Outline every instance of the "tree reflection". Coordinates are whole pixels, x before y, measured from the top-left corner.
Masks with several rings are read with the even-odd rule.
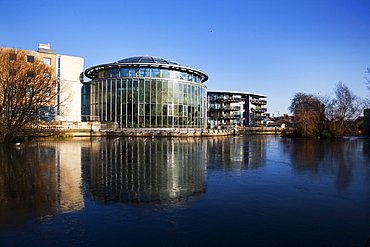
[[[336,187],[342,190],[346,189],[350,184],[352,180],[354,171],[363,171],[364,169],[363,164],[366,164],[363,159],[367,159],[362,154],[364,147],[363,140],[347,138],[349,139],[319,140],[321,139],[283,139],[285,153],[289,153],[292,161],[291,163],[295,172],[300,173],[321,173],[329,172],[335,175]]]
[[[101,140],[99,149],[95,150],[91,150],[90,159],[84,166],[84,177],[87,182],[87,194],[89,198],[105,203],[124,202],[137,202],[168,203],[181,200],[185,200],[189,197],[203,193],[205,190],[206,168],[204,143],[191,138],[178,138],[147,140],[140,138],[122,138],[119,140]]]
[[[55,150],[51,150],[47,148],[32,147],[30,148],[17,148],[13,145],[1,145],[0,148],[0,202],[0,219],[6,224],[19,221],[25,218],[39,217],[48,214],[55,213],[57,202],[55,196],[57,193],[57,187],[55,186],[56,174],[56,170],[54,158],[55,154]]]
[[[44,216],[76,211],[82,209],[84,205],[81,186],[81,146],[83,142],[41,141],[36,141],[28,143],[24,143],[21,147],[17,147],[13,144],[8,144],[0,145],[0,213],[1,225],[15,222],[26,221],[33,218],[47,219],[51,218]]]

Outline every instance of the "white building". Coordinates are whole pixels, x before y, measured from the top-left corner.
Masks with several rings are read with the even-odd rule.
[[[9,48],[4,47],[0,47],[1,50],[11,52],[11,50],[18,51],[22,51],[25,55],[24,60],[19,61],[32,61],[36,58],[48,65],[50,65],[54,72],[58,83],[58,87],[55,91],[59,92],[57,96],[56,109],[54,109],[54,115],[52,119],[56,121],[81,121],[81,89],[82,85],[80,81],[80,76],[83,71],[84,62],[84,58],[76,56],[57,54],[56,51],[50,49],[50,44],[38,44],[38,51],[32,51]]]

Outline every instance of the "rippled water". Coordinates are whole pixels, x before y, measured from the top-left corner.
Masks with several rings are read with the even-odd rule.
[[[25,143],[20,147],[10,144],[0,144],[0,246],[365,246],[370,234],[370,139],[360,138],[349,138],[341,140],[285,139],[274,136],[231,136],[227,137],[185,138],[159,138],[144,140],[143,138],[97,139],[78,138],[62,140],[42,140]]]

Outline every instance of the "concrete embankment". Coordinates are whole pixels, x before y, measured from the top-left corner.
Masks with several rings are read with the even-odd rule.
[[[179,128],[167,129],[155,129],[137,128],[133,129],[129,128],[125,129],[84,129],[58,129],[62,132],[67,135],[78,137],[86,137],[88,136],[95,137],[102,136],[100,137],[108,136],[128,136],[137,137],[144,136],[142,137],[159,136],[173,137],[180,136],[213,136],[240,135],[279,135],[283,132],[283,128],[265,127],[251,127],[247,128],[244,128],[240,130],[228,129],[183,129]]]
[[[103,124],[99,122],[49,122],[51,123],[34,126],[32,128],[33,133],[37,133],[34,137],[51,136],[59,136],[82,137],[99,137],[130,136],[134,137],[147,136],[147,137],[154,136],[164,136],[168,137],[185,136],[216,136],[239,135],[280,135],[285,128],[271,127],[238,127],[238,129],[208,129],[186,128],[125,128],[117,129],[114,123],[108,124]]]
[[[275,127],[243,127],[239,128],[239,134],[254,135],[278,135],[282,134],[282,133],[285,128]]]

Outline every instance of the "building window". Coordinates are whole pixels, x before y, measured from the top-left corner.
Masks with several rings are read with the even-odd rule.
[[[32,71],[27,71],[26,74],[27,77],[34,77],[35,73]]]
[[[13,53],[10,53],[9,56],[9,60],[15,61],[16,59],[17,54]]]
[[[144,104],[139,104],[139,116],[145,116],[145,108]]]
[[[16,69],[9,69],[9,75],[12,76],[16,76]]]
[[[27,62],[33,63],[34,61],[34,56],[31,56],[27,55]]]
[[[51,76],[50,72],[45,72],[44,75],[45,80],[46,79],[50,79],[51,77]]]
[[[171,104],[168,104],[168,109],[167,113],[168,111],[168,116],[174,116],[173,107],[175,105]]]
[[[29,96],[33,95],[34,91],[34,90],[32,86],[27,86],[26,89],[26,94]]]
[[[187,117],[188,115],[188,106],[187,105],[183,105],[183,117]]]
[[[51,58],[44,58],[44,64],[49,65],[51,65]]]
[[[51,88],[49,87],[45,87],[43,90],[43,95],[46,96],[50,96],[51,94]]]

